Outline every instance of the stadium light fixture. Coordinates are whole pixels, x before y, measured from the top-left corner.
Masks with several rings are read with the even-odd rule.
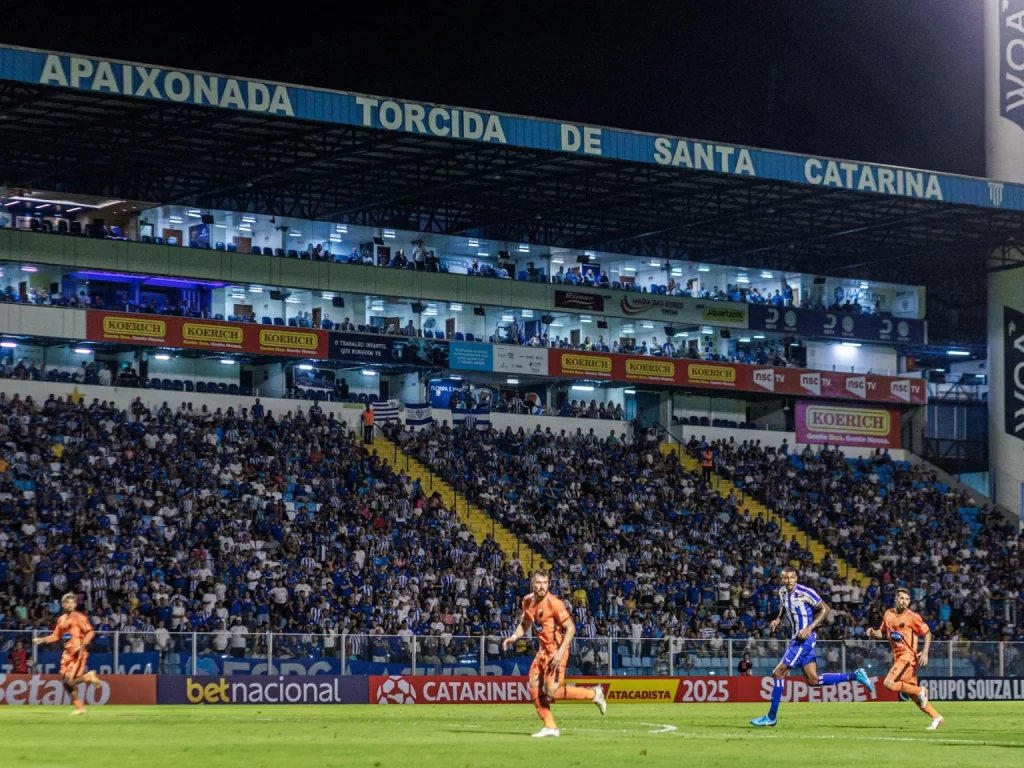
[[[934,368],[933,371],[936,372],[944,373],[946,369],[942,368]]]
[[[947,355],[952,356],[970,356],[971,352],[960,350],[947,350]]]
[[[701,333],[706,335],[710,335],[714,332],[712,328],[710,327],[702,327],[701,329]]]
[[[363,376],[373,377],[378,375],[377,371],[366,369],[361,371]]]
[[[226,229],[227,227],[227,225],[223,224],[214,224],[214,227],[217,228]]]
[[[455,312],[463,312],[463,305],[460,303],[449,303],[449,310]]]
[[[765,339],[765,335],[763,334],[755,334],[753,338],[761,340]]]
[[[347,233],[348,231],[347,225],[337,225],[336,227],[336,231],[340,233]]]
[[[649,266],[653,267],[657,267],[656,268],[661,266],[661,262],[657,261],[649,261]]]
[[[521,311],[522,318],[533,318],[534,314],[533,310],[525,309]]]
[[[254,293],[263,293],[263,288],[258,286],[250,286],[249,291],[249,292]]]
[[[181,224],[183,223],[183,219],[181,217],[177,216],[172,216],[170,217],[169,218],[169,223],[174,224]]]
[[[761,272],[761,278],[766,279],[772,279],[773,277],[773,273],[769,271],[765,271]]]
[[[626,389],[622,392],[626,395],[635,395],[636,393],[635,389]]]
[[[738,343],[749,343],[751,342],[751,338],[749,337],[743,337],[738,339]]]
[[[335,297],[333,293],[327,292],[322,292],[321,297],[321,298],[330,300],[334,298]]]
[[[621,268],[622,273],[623,272],[636,272],[636,268],[634,267],[625,266]]]
[[[583,391],[590,392],[594,391],[594,387],[590,385],[572,385],[571,388],[574,391]]]
[[[49,207],[53,204],[47,203],[44,204],[36,206],[35,210],[40,210],[45,209]]]
[[[383,232],[383,238],[389,239],[393,239],[397,236],[394,230],[385,229]]]
[[[506,381],[507,384],[512,385],[517,385],[519,384],[519,380],[515,378],[508,378]]]
[[[256,223],[257,219],[255,217],[251,216],[242,216],[241,220],[242,222],[251,223]]]
[[[33,266],[23,265],[20,271],[28,273],[33,273],[38,272],[38,268]]]
[[[737,282],[743,284],[748,284],[750,281],[748,276],[746,275],[739,275],[737,279]]]
[[[220,363],[224,365],[235,365],[235,361],[234,360],[225,358],[220,360]]]
[[[88,348],[81,347],[79,348],[74,348],[73,352],[76,354],[90,354],[94,351]]]
[[[861,343],[851,342],[842,342],[842,346],[844,347],[859,348],[862,346]]]
[[[313,366],[308,364],[302,364],[298,365],[299,370],[309,371],[313,370]]]
[[[681,338],[679,337],[685,338],[689,336],[688,332],[678,331],[675,335],[676,338]]]
[[[301,232],[297,231],[294,231],[289,233],[289,237],[296,238],[300,238],[303,236]]]
[[[697,271],[700,272],[708,272],[712,271],[710,266],[702,265],[703,266],[698,266]]]
[[[300,299],[290,297],[285,300],[287,304],[288,303],[292,304],[296,304],[300,303]]]
[[[513,315],[507,314],[506,315],[502,315],[502,322],[513,322],[515,319]]]
[[[870,288],[870,285],[866,282],[861,282],[859,286],[861,290],[866,290]]]
[[[5,348],[12,349],[17,348],[18,344],[14,342],[10,342],[4,341],[6,342],[0,342],[0,347]]]
[[[462,380],[462,376],[453,374],[448,377],[452,380],[460,381]]]
[[[645,322],[642,324],[642,328],[648,330],[652,329],[655,327],[653,323],[649,322]]]
[[[579,319],[580,323],[582,323],[589,324],[593,322],[591,316],[587,315],[582,315]]]
[[[339,237],[335,235],[331,235],[328,240],[331,242],[340,243],[344,241]]]
[[[199,210],[190,210],[186,212],[187,217],[200,218],[203,216]]]
[[[560,258],[552,258],[551,261],[552,264],[564,264],[564,260]]]
[[[468,247],[473,248],[475,248],[479,247],[479,241],[475,239],[469,239],[467,243]]]
[[[156,354],[155,356],[154,354],[154,359],[163,361],[167,361],[171,359],[171,356],[167,354]]]
[[[520,253],[529,253],[530,249],[530,247],[528,244],[524,244],[520,243],[518,249]]]

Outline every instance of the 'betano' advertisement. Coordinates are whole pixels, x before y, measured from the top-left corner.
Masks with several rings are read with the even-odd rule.
[[[99,688],[84,683],[77,686],[77,693],[86,706],[157,704],[157,677],[152,675],[110,675],[102,678]],[[0,705],[56,705],[71,706],[71,697],[64,688],[60,675],[0,674]]]
[[[819,402],[798,401],[796,409],[796,439],[798,443],[885,448],[900,448],[900,412],[892,409],[854,405],[842,405]]]

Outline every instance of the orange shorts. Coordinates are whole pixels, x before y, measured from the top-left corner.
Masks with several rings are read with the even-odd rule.
[[[547,682],[553,682],[557,685],[561,685],[564,681],[569,658],[568,652],[566,653],[557,669],[551,670],[549,667],[553,653],[549,653],[545,651],[539,651],[535,657],[531,665],[529,672],[529,679],[535,677],[539,680],[542,688]]]
[[[890,679],[896,682],[904,682],[913,685],[917,685],[918,681],[916,671],[916,660],[905,659],[896,661],[887,674],[886,679]]]
[[[66,651],[62,653],[60,665],[60,676],[76,678],[86,673],[87,665],[88,652],[84,650],[76,654]]]

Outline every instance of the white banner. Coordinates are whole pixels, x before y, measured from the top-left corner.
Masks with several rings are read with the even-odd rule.
[[[548,352],[547,348],[523,347],[508,345],[495,345],[493,359],[493,372],[548,376]]]

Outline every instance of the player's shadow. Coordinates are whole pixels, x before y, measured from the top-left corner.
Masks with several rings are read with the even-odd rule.
[[[519,736],[530,735],[521,730],[514,731],[506,730],[492,730],[476,729],[468,730],[459,729],[457,730],[452,730],[451,733],[458,733],[463,736],[484,735],[506,735]]]

